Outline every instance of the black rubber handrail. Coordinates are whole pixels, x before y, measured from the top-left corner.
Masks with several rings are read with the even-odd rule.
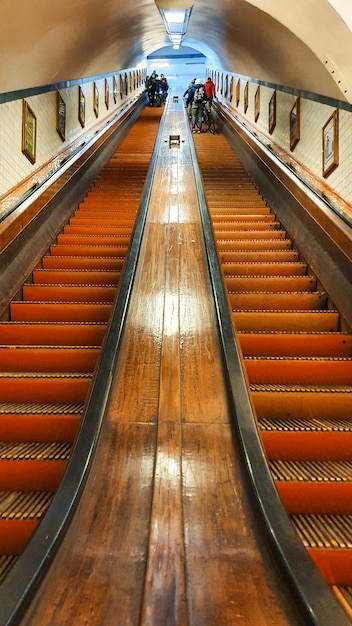
[[[114,373],[114,369],[119,353],[123,331],[133,285],[156,165],[156,161],[162,138],[165,115],[163,114],[143,190],[140,206],[132,234],[128,253],[126,259],[112,313],[95,372],[73,452],[62,480],[49,508],[29,542],[0,587],[0,626],[14,626],[19,623],[34,596],[63,540],[66,531],[80,500],[97,444],[107,405]]]
[[[274,485],[256,426],[256,422],[247,386],[239,347],[234,336],[232,321],[214,239],[213,229],[206,200],[195,148],[189,131],[190,146],[196,182],[210,278],[214,299],[221,347],[223,355],[226,383],[231,412],[231,425],[234,438],[239,441],[255,504],[260,513],[264,534],[272,546],[276,559],[290,592],[293,596],[305,626],[351,626],[351,623],[294,530]]]

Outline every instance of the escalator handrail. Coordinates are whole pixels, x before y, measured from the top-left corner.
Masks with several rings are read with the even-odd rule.
[[[190,146],[195,176],[208,265],[216,312],[221,347],[223,355],[227,389],[230,404],[231,426],[235,440],[239,441],[255,504],[260,513],[265,537],[272,545],[276,558],[290,591],[294,596],[306,626],[347,626],[351,623],[295,532],[284,508],[272,479],[256,425],[256,421],[248,390],[239,347],[234,336],[232,321],[215,243],[213,229],[206,200],[195,148],[189,131]]]
[[[62,480],[47,512],[22,553],[0,587],[0,626],[15,626],[24,615],[62,542],[66,531],[77,507],[85,485],[98,441],[106,409],[114,373],[114,368],[117,361],[136,270],[157,159],[157,155],[161,145],[165,114],[164,110],[161,120],[144,186],[141,200],[117,294],[86,404],[73,452]]]

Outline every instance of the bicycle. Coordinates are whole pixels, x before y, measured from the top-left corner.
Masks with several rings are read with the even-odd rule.
[[[202,127],[204,123],[205,129],[204,133],[208,131],[215,135],[215,123],[212,112],[212,109],[205,106],[203,107]]]

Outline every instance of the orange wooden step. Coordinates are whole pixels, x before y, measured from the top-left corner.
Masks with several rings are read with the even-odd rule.
[[[125,256],[128,250],[128,245],[110,245],[106,246],[94,245],[79,245],[71,244],[69,245],[52,245],[50,248],[50,254],[53,256],[79,256],[87,257],[89,256],[108,257]]]
[[[92,235],[64,234],[59,234],[57,237],[57,241],[58,245],[93,245],[98,246],[96,245],[119,246],[128,246],[130,241],[130,237],[125,235],[98,235],[90,234]]]
[[[78,345],[95,346],[100,346],[102,342],[107,328],[107,324],[102,322],[93,323],[83,322],[70,323],[60,322],[56,323],[44,322],[34,322],[0,322],[0,344],[5,345],[14,345],[18,344],[27,345],[49,345],[74,346]]]
[[[0,402],[7,403],[16,403],[20,402],[35,403],[49,402],[82,403],[85,401],[93,375],[87,373],[81,374],[37,374],[25,373],[21,375],[0,373]]]
[[[108,257],[110,258],[102,257],[69,257],[65,256],[61,257],[55,256],[42,257],[42,267],[45,269],[73,269],[94,270],[117,271],[121,272],[125,262],[125,257]]]
[[[113,235],[125,237],[128,239],[131,236],[132,228],[128,226],[114,226],[113,224],[99,225],[95,224],[89,225],[77,224],[79,225],[66,225],[63,230],[64,234],[72,234],[85,235],[85,234],[97,236],[100,235]]]
[[[275,485],[281,499],[286,510],[289,514],[329,513],[334,515],[343,514],[347,514],[352,515],[352,482],[328,482],[327,480],[323,482],[296,481],[275,481]]]
[[[233,312],[232,317],[237,330],[250,331],[284,331],[307,332],[336,332],[339,328],[340,317],[337,311],[327,311],[326,310],[303,310],[284,311],[273,310],[265,311],[261,310],[253,311],[237,311]]]
[[[212,219],[228,219],[232,220],[234,216],[243,217],[248,216],[249,219],[253,215],[257,216],[262,215],[272,215],[270,207],[266,206],[243,206],[239,205],[235,207],[230,206],[232,205],[224,206],[220,205],[211,209],[211,215]]]
[[[207,202],[210,208],[220,206],[223,204],[228,205],[230,202],[235,208],[242,205],[255,207],[262,206],[267,206],[267,202],[262,197],[262,196],[256,193],[251,193],[250,190],[240,190],[242,189],[235,190],[230,186],[223,188],[218,186],[212,185],[212,190],[208,189],[206,194],[207,198]]]
[[[41,520],[51,502],[53,496],[53,492],[41,492],[37,490],[35,491],[10,492],[6,491],[0,492],[0,554],[12,554],[17,555],[23,550],[33,532]]]
[[[257,333],[253,332],[249,333],[239,332],[238,335],[243,355],[248,356],[291,356],[352,357],[352,335],[339,333],[280,333],[276,332],[266,333]]]
[[[281,310],[324,309],[327,305],[327,296],[325,292],[302,293],[254,293],[229,293],[228,298],[232,310],[256,309],[257,310]]]
[[[221,269],[227,283],[227,279],[233,277],[238,276],[242,277],[247,276],[307,276],[307,266],[305,263],[275,262],[261,262],[237,262],[223,264]]]
[[[0,519],[0,554],[18,555],[22,553],[31,536],[37,527],[41,519],[31,518],[31,517],[24,519]],[[9,493],[9,499],[13,497],[12,493]],[[1,513],[1,505],[0,507],[0,515]]]
[[[265,385],[250,385],[250,392],[258,418],[290,417],[290,418],[306,416],[312,418],[327,418],[334,414],[335,417],[343,418],[350,415],[352,386],[346,389],[323,388],[317,389],[301,386],[287,386],[280,389],[275,386]]]
[[[66,404],[62,403],[58,404],[37,404],[1,403],[0,437],[0,441],[5,442],[23,442],[27,441],[50,442],[54,441],[59,442],[72,443],[77,433],[82,416],[83,410],[83,404]]]
[[[271,221],[247,220],[237,220],[227,225],[222,222],[220,223],[214,223],[214,228],[215,236],[220,239],[229,234],[233,233],[237,233],[239,231],[244,232],[249,231],[253,232],[262,231],[280,230],[281,226],[279,222],[275,221]]]
[[[104,226],[109,225],[114,227],[125,228],[131,232],[133,228],[135,221],[134,217],[129,219],[125,218],[124,219],[118,216],[114,217],[112,215],[104,217],[99,212],[99,215],[92,217],[85,217],[81,215],[76,217],[71,217],[69,221],[69,226]]]
[[[223,251],[219,251],[219,257],[224,274],[227,270],[227,267],[238,263],[247,264],[266,263],[270,264],[283,263],[298,265],[299,255],[297,251],[289,249],[279,250],[245,250]]]
[[[237,292],[299,292],[308,291],[313,292],[316,288],[316,278],[311,276],[277,276],[248,275],[244,276],[236,276],[232,277],[226,276],[225,283],[227,290],[232,293]]]
[[[292,242],[288,239],[266,239],[264,238],[255,240],[249,239],[233,239],[232,241],[226,240],[216,242],[216,246],[219,252],[220,258],[224,258],[223,254],[224,252],[228,255],[232,255],[237,251],[249,251],[253,252],[268,251],[290,250],[292,247]]]
[[[0,491],[53,491],[57,489],[67,466],[70,451],[72,446],[66,443],[54,444],[42,442],[34,444],[29,442],[27,443],[8,443],[0,444]],[[60,453],[50,455],[50,453],[45,454],[44,450],[49,448],[63,451]],[[4,448],[14,449],[13,457],[10,452],[7,458]],[[33,453],[21,453],[26,447],[33,450]],[[43,449],[43,453],[40,457],[40,449]],[[37,456],[34,451],[37,449],[38,451]],[[16,449],[18,450],[17,456]]]
[[[103,209],[100,207],[94,210],[93,208],[85,208],[83,207],[75,211],[71,219],[78,220],[98,219],[99,221],[103,219],[105,220],[114,219],[120,220],[123,222],[130,223],[130,222],[134,223],[137,214],[137,210],[136,208],[116,210],[112,208]]]
[[[99,302],[112,303],[116,294],[116,286],[72,285],[74,286],[64,285],[30,285],[23,285],[23,300],[28,301],[65,302]]]
[[[265,214],[231,215],[224,216],[220,215],[212,215],[212,221],[215,229],[219,229],[224,228],[224,230],[236,224],[256,223],[257,222],[261,224],[271,224],[275,222],[275,215],[272,213]]]
[[[107,322],[110,316],[112,303],[98,302],[100,303],[56,302],[31,302],[13,301],[10,305],[10,312],[12,321],[63,322]]]
[[[263,229],[261,230],[250,229],[247,231],[241,229],[237,231],[233,229],[234,230],[228,231],[222,231],[217,233],[217,242],[225,241],[248,240],[254,240],[267,239],[271,240],[284,239],[286,238],[286,232],[283,230],[268,229],[268,230]]]
[[[307,548],[308,552],[329,585],[352,585],[352,549],[350,548],[343,549],[335,548]]]
[[[51,284],[60,285],[81,285],[85,284],[90,285],[118,285],[120,279],[121,273],[120,271],[102,270],[84,270],[74,269],[70,270],[58,269],[38,269],[33,271],[33,282],[37,285],[47,285]]]
[[[301,385],[315,385],[348,386],[352,381],[352,359],[347,359],[315,357],[246,357],[244,361],[247,375],[250,383],[260,384]]]
[[[86,347],[55,347],[51,346],[47,347],[37,346],[29,347],[18,345],[14,347],[1,346],[0,372],[88,372],[93,372],[99,354],[100,348]]]
[[[268,459],[297,460],[304,460],[308,459],[313,460],[351,460],[352,450],[352,431],[339,432],[333,431],[328,432],[307,430],[308,431],[272,431],[260,430],[260,437]]]

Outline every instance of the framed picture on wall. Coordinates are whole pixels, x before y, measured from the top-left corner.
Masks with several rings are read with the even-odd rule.
[[[61,95],[57,90],[57,112],[56,119],[57,117],[56,129],[60,137],[64,141],[66,137],[66,104]]]
[[[244,113],[246,113],[248,108],[248,97],[249,87],[249,83],[247,80],[244,90]]]
[[[106,109],[109,109],[109,99],[110,93],[109,86],[109,82],[107,78],[105,78],[104,85],[105,99],[105,103]]]
[[[238,107],[240,102],[240,87],[241,83],[240,79],[238,79],[236,85],[236,107]]]
[[[120,95],[120,99],[124,98],[123,97],[123,78],[121,74],[119,76]]]
[[[338,110],[335,110],[323,127],[322,132],[322,162],[323,176],[326,177],[338,166],[339,162],[338,130],[338,123],[339,119],[338,114]]]
[[[82,128],[85,126],[85,96],[81,87],[79,85],[78,100],[78,118]]]
[[[297,98],[290,112],[289,124],[290,130],[290,150],[293,150],[299,141],[300,139],[300,98]]]
[[[268,125],[269,133],[272,134],[275,128],[276,124],[276,90],[274,90],[274,91],[269,102],[269,121]]]
[[[32,164],[35,163],[36,159],[37,120],[35,115],[33,111],[25,100],[23,100],[22,109],[22,151]]]
[[[118,89],[117,80],[115,76],[113,76],[113,99],[115,104],[117,103],[118,91]]]
[[[93,108],[95,116],[98,117],[99,113],[99,91],[96,83],[94,81],[93,86]]]
[[[229,99],[231,103],[233,99],[234,83],[234,78],[232,75],[230,82],[230,86],[229,93],[230,91],[230,95]]]
[[[254,120],[256,123],[260,115],[260,86],[258,86],[255,93],[254,104]]]

